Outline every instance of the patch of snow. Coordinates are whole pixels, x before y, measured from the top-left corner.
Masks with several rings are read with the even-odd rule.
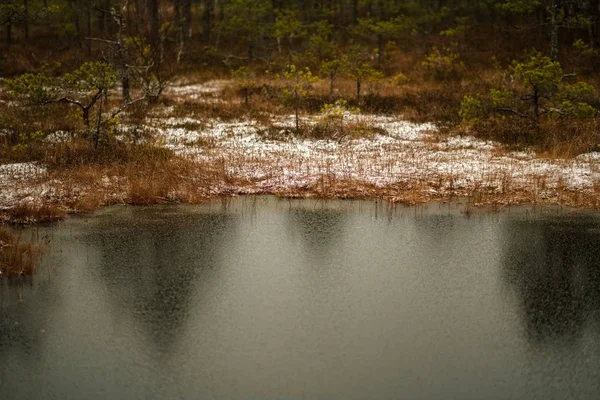
[[[224,88],[230,84],[230,81],[226,80],[211,80],[203,83],[195,84],[171,85],[166,89],[166,93],[175,96],[183,97],[194,100],[203,97],[220,93]]]
[[[592,152],[588,153],[582,154],[576,157],[577,160],[585,162],[596,162],[600,161],[600,152]]]
[[[64,131],[57,131],[50,134],[44,138],[45,141],[51,143],[63,143],[67,142],[72,139],[73,135],[72,133]]]
[[[372,134],[340,140],[319,140],[296,137],[292,132],[296,122],[293,115],[275,116],[266,124],[251,120],[225,122],[217,119],[201,120],[191,116],[180,118],[154,115],[146,126],[157,142],[181,155],[200,161],[217,162],[233,177],[242,179],[250,183],[237,190],[247,193],[282,191],[319,184],[324,177],[330,180],[351,181],[382,187],[413,187],[430,194],[463,193],[478,190],[501,193],[515,191],[535,192],[543,198],[556,198],[560,190],[592,191],[600,185],[599,153],[592,153],[569,160],[537,158],[532,152],[509,152],[496,143],[468,136],[454,137],[439,137],[433,124],[416,124],[389,117],[360,115],[348,115],[345,121],[350,124],[361,120],[376,128]],[[28,197],[52,199],[81,195],[83,189],[61,189],[60,182],[44,182],[33,186],[34,178],[44,174],[45,170],[32,163],[0,165],[0,208]],[[106,177],[99,183],[103,189],[118,199],[121,182],[117,177]],[[277,126],[283,131],[278,141],[262,133]],[[316,124],[316,116],[302,116],[301,124]],[[49,140],[60,140],[65,133],[57,132]]]
[[[4,207],[9,206],[16,201],[28,197],[33,190],[32,180],[44,174],[46,170],[38,166],[34,163],[13,163],[11,164],[0,164],[0,207]]]
[[[480,140],[469,136],[441,138],[432,135],[436,127],[431,124],[416,124],[388,117],[359,116],[350,116],[345,120],[351,123],[353,118],[369,118],[369,123],[386,133],[342,141],[302,139],[289,134],[282,140],[264,139],[258,133],[267,128],[255,121],[224,122],[216,120],[206,122],[201,129],[192,131],[185,129],[163,129],[158,133],[169,147],[180,153],[206,161],[223,160],[230,175],[255,182],[252,190],[284,190],[291,187],[301,187],[318,182],[324,175],[338,180],[353,180],[380,186],[408,183],[430,186],[437,192],[483,188],[500,191],[539,188],[549,193],[560,188],[571,190],[590,190],[600,182],[599,170],[579,160],[567,161],[534,158],[534,153],[496,151],[501,146],[493,142]],[[282,116],[273,118],[274,127],[294,128],[294,116]],[[315,117],[302,117],[301,124],[315,124]],[[212,146],[194,146],[209,140]]]
[[[44,168],[40,167],[34,163],[30,162],[31,163],[20,163],[0,164],[0,180],[21,180],[25,178],[41,174],[45,172]]]

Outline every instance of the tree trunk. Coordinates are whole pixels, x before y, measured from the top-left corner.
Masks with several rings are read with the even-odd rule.
[[[182,0],[183,2],[182,8],[183,20],[183,24],[184,36],[187,41],[192,38],[192,0]]]
[[[280,1],[281,0],[272,0],[271,3],[272,10],[275,11],[279,10],[281,6]]]
[[[600,1],[597,1],[597,5],[596,22],[596,42],[599,43],[600,43]]]
[[[183,8],[182,0],[175,0],[174,8],[175,14],[177,41],[178,52],[177,53],[177,63],[179,63],[183,55],[184,49],[184,25],[183,18],[182,14]]]
[[[92,36],[92,23],[91,25],[92,15],[91,4],[87,4],[86,13],[87,36],[86,43],[86,48],[88,56],[92,56],[92,42],[89,38],[93,37]]]
[[[544,43],[545,39],[546,31],[545,27],[547,20],[547,16],[545,11],[548,7],[538,7],[536,13],[536,21],[539,41]],[[512,20],[514,17],[510,14],[508,14],[512,16],[510,16],[508,21],[510,25],[514,24]],[[511,31],[511,28],[506,30]]]
[[[558,30],[559,29],[558,22],[558,15],[559,9],[558,4],[558,0],[552,0],[550,8],[551,17],[551,21],[550,30],[551,28],[550,37],[550,56],[553,61],[557,61],[559,56]]]
[[[29,37],[29,17],[28,0],[23,0],[24,13],[23,26],[24,38],[25,36],[26,41],[28,41]]]
[[[204,43],[210,43],[211,38],[212,34],[212,21],[214,9],[214,0],[204,0],[203,21],[203,29],[202,38]]]
[[[9,22],[6,27],[6,45],[9,46],[12,44],[12,24]]]
[[[105,17],[105,13],[101,11],[98,17],[98,31],[102,34],[100,35],[105,35],[106,25]],[[102,6],[104,10],[109,10],[109,7],[105,6],[107,2],[103,2]]]
[[[333,99],[334,95],[333,96],[334,90],[334,80],[335,74],[332,72],[330,72],[329,77],[330,82],[329,93],[331,99]]]
[[[599,14],[600,10],[599,10],[594,6],[597,4],[600,8],[600,0],[596,3],[595,0],[588,0],[588,14],[591,19],[591,28],[590,32],[592,33],[593,37],[592,42],[593,40],[595,44],[598,44],[598,38],[597,34],[598,20],[597,18]]]
[[[380,69],[382,68],[383,60],[383,54],[384,50],[383,41],[383,36],[380,32],[378,35],[377,33],[378,56],[378,65]]]
[[[104,97],[101,93],[100,96],[100,101],[96,127],[93,139],[93,145],[94,149],[97,149],[99,142],[101,131],[102,116],[102,112],[104,100],[105,95]]]
[[[151,40],[154,46],[158,46],[159,42],[160,29],[159,12],[159,0],[148,0],[148,11],[150,23],[150,32]]]
[[[593,26],[591,22],[588,26],[588,32],[589,40],[589,44],[592,49],[596,47],[596,43],[594,34],[593,30]]]
[[[299,132],[299,98],[298,89],[294,89],[294,95],[295,115],[295,126],[296,132]]]
[[[3,65],[4,59],[3,54],[4,54],[2,38],[2,30],[0,26],[0,77],[2,77],[3,73]]]
[[[537,120],[540,114],[540,108],[539,104],[540,94],[537,89],[534,89],[533,99],[534,105],[534,113],[536,120]]]
[[[118,74],[121,82],[122,90],[122,102],[127,103],[131,101],[130,92],[130,79],[129,68],[127,64],[127,55],[123,37],[125,29],[126,29],[124,16],[121,13],[125,11],[128,6],[128,1],[125,1],[122,8],[121,12],[115,16],[115,20],[117,27],[116,41],[117,43],[117,62]]]
[[[77,47],[80,48],[82,47],[82,41],[83,37],[81,29],[80,18],[80,14],[79,16],[80,11],[79,7],[77,0],[69,0],[69,4],[72,15],[73,21],[74,26],[76,31]]]
[[[82,118],[84,125],[87,128],[85,129],[89,128],[90,124],[90,120],[89,116],[90,112],[90,108],[88,107],[82,107]]]
[[[122,99],[123,103],[128,103],[131,101],[130,92],[130,81],[129,74],[127,68],[128,67],[123,67],[121,71],[121,75],[122,95]]]
[[[355,24],[357,23],[358,17],[358,12],[359,0],[352,0],[352,23]]]

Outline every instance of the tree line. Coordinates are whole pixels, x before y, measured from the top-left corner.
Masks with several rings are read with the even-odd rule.
[[[351,39],[367,41],[376,47],[378,63],[382,64],[387,41],[405,39],[438,31],[467,16],[470,26],[493,26],[497,33],[510,39],[512,33],[526,31],[546,40],[548,52],[552,59],[559,59],[561,45],[581,38],[589,48],[596,48],[600,43],[600,0],[289,0],[26,0],[3,0],[0,6],[0,46],[11,46],[18,35],[20,44],[39,40],[39,34],[50,35],[91,54],[93,50],[93,38],[113,38],[120,30],[130,36],[142,36],[154,47],[164,46],[166,42],[175,48],[181,58],[190,42],[201,43],[209,50],[233,50],[229,56],[244,58],[250,62],[259,57],[271,57],[274,53],[297,52],[309,49],[317,56],[327,50],[326,42],[343,43]],[[121,14],[120,22],[115,18],[115,14]],[[39,27],[37,36],[31,31]]]

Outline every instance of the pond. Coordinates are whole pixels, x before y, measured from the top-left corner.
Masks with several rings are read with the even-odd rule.
[[[113,207],[34,230],[50,242],[38,274],[29,285],[0,283],[0,399],[393,399],[565,399],[595,399],[600,392],[600,214],[551,209],[517,208],[495,213],[465,210],[463,206],[436,204],[414,207],[394,207],[382,202],[287,200],[265,197],[246,197],[199,206]]]

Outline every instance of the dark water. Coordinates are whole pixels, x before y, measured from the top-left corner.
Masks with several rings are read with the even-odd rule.
[[[600,397],[600,215],[514,210],[497,214],[463,214],[450,205],[390,209],[378,203],[294,201],[247,197],[230,203],[198,207],[115,208],[68,220],[39,233],[51,237],[50,250],[32,286],[0,285],[0,399],[535,399],[591,399]]]

